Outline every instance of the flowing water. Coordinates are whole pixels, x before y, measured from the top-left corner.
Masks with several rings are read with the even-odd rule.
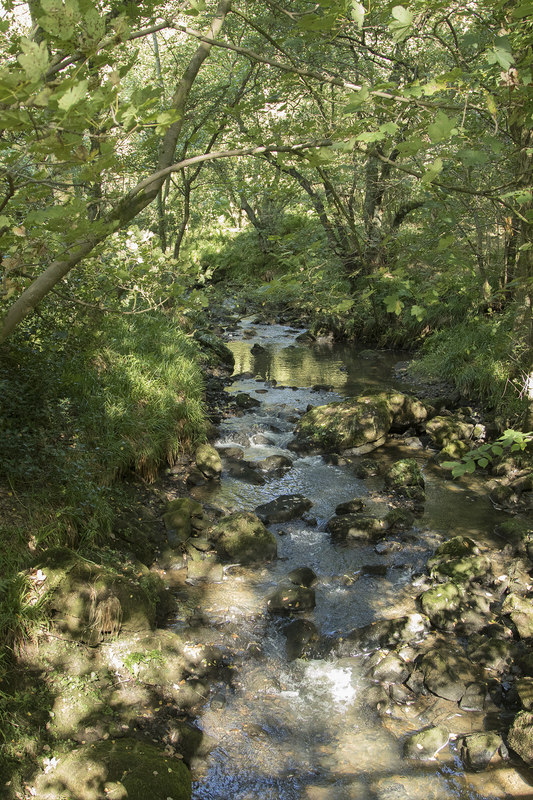
[[[256,461],[273,454],[287,455],[295,462],[289,471],[258,486],[223,474],[220,487],[206,495],[198,488],[198,497],[226,511],[250,510],[283,494],[301,493],[314,503],[304,520],[268,526],[278,535],[278,559],[267,567],[252,569],[229,565],[222,581],[203,585],[201,625],[194,631],[198,639],[224,647],[233,660],[232,681],[217,686],[198,723],[218,743],[206,761],[197,764],[193,794],[194,800],[431,800],[475,800],[512,795],[529,796],[530,785],[511,767],[466,777],[451,747],[430,765],[406,762],[402,756],[402,737],[432,721],[418,718],[384,721],[377,715],[371,682],[364,677],[366,657],[298,659],[289,662],[284,629],[288,621],[265,614],[266,599],[294,567],[310,566],[317,574],[316,608],[304,616],[316,625],[323,637],[339,637],[353,629],[383,617],[391,618],[414,612],[417,575],[423,573],[428,556],[443,539],[459,533],[487,537],[500,517],[474,482],[467,491],[444,479],[428,462],[431,454],[422,449],[410,449],[393,442],[373,454],[381,463],[408,456],[417,458],[425,473],[427,497],[424,511],[400,546],[379,554],[372,545],[342,545],[334,543],[323,528],[340,502],[361,496],[370,511],[383,515],[387,511],[379,478],[358,481],[351,466],[329,464],[320,456],[299,457],[286,450],[298,414],[308,406],[395,386],[406,389],[393,378],[392,368],[402,354],[376,354],[374,358],[359,356],[353,347],[329,344],[297,345],[294,331],[279,325],[253,325],[245,320],[230,345],[236,358],[235,374],[250,373],[254,376],[235,380],[229,392],[246,392],[262,401],[259,408],[223,422],[217,446],[240,445],[247,460]],[[266,349],[255,356],[250,349],[259,342]]]

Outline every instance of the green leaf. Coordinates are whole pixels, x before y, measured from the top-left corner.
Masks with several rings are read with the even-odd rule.
[[[486,57],[489,64],[498,64],[506,73],[515,61],[508,38],[503,36],[497,38],[493,48],[489,50]]]
[[[489,463],[489,459],[484,457],[485,458],[480,458],[478,461],[478,466],[482,468],[485,468]]]
[[[425,148],[425,142],[420,136],[414,136],[407,139],[403,142],[397,143],[397,148],[402,154],[407,155],[414,155],[421,150]]]
[[[399,298],[398,295],[387,295],[383,300],[386,307],[386,311],[389,313],[393,313],[399,316],[403,310],[404,304]]]
[[[470,473],[471,473],[475,472],[476,466],[476,462],[473,460],[468,459],[470,460],[466,460],[465,467],[465,472]]]
[[[22,67],[28,79],[32,82],[38,81],[48,68],[49,59],[46,41],[39,43],[22,37],[21,42],[21,46],[23,53],[18,57],[18,61]]]
[[[487,163],[488,157],[486,153],[482,151],[466,148],[468,149],[462,149],[458,151],[458,155],[462,162],[467,166],[483,165]]]
[[[368,131],[360,134],[355,137],[357,141],[368,143],[370,143],[382,140],[385,138],[385,133],[378,131]]]
[[[85,98],[87,92],[88,84],[87,80],[82,80],[66,91],[60,98],[58,102],[59,108],[65,111],[69,110],[75,105]]]
[[[365,9],[362,3],[352,0],[350,10],[350,15],[360,30],[363,27],[365,14]]]
[[[348,104],[344,107],[343,112],[345,114],[351,113],[359,108],[369,97],[370,92],[368,86],[363,86],[358,92],[354,92],[349,94],[348,99],[349,100]]]
[[[392,11],[393,21],[388,25],[393,35],[394,42],[398,43],[406,39],[413,21],[413,14],[403,6],[400,5],[393,7]]]
[[[520,5],[512,11],[512,16],[516,19],[521,19],[533,15],[533,2],[527,2]]]
[[[411,308],[411,316],[415,316],[418,322],[422,322],[426,314],[426,310],[424,307],[417,305],[413,305]]]
[[[338,313],[348,312],[353,306],[355,301],[351,298],[347,298],[333,306],[332,310]]]
[[[433,143],[434,142],[439,142],[449,137],[454,129],[456,123],[456,119],[451,119],[443,112],[439,110],[436,116],[435,122],[428,126],[428,133]]]
[[[95,8],[88,10],[83,19],[83,26],[87,39],[91,42],[97,42],[101,40],[105,33],[105,20],[98,12]]]
[[[391,121],[380,125],[379,130],[386,134],[394,135],[398,131],[399,127],[396,123]]]
[[[427,169],[421,178],[421,182],[426,185],[431,183],[441,172],[443,167],[443,163],[441,158],[437,158]]]
[[[437,247],[437,252],[442,252],[449,248],[450,245],[454,243],[455,239],[455,235],[451,234],[440,238]]]

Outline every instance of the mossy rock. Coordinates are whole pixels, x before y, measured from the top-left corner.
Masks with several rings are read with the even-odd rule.
[[[434,554],[434,558],[438,559],[445,556],[454,558],[479,554],[479,548],[472,538],[461,536],[455,536],[442,544],[437,548]]]
[[[194,521],[200,519],[203,515],[203,508],[201,504],[191,498],[186,497],[173,500],[168,503],[166,511],[163,516],[168,538],[171,545],[175,543],[184,543],[192,534]]]
[[[512,592],[505,599],[502,608],[502,614],[509,615],[518,632],[519,636],[523,639],[533,637],[533,599]]]
[[[155,622],[155,602],[140,582],[95,564],[78,561],[74,561],[68,566],[56,569],[52,567],[43,569],[49,580],[51,591],[50,607],[54,611],[53,622],[64,634],[84,641],[95,646],[105,638],[114,637],[122,631],[130,632],[153,629]]]
[[[526,763],[533,767],[533,712],[527,711],[522,711],[516,716],[508,734],[508,742],[510,746],[522,759]]]
[[[234,355],[230,348],[214,335],[206,331],[195,331],[194,338],[198,341],[202,348],[210,357],[210,361],[217,361],[225,365],[233,370],[235,363]]]
[[[426,729],[410,736],[406,741],[404,747],[404,754],[406,758],[423,761],[434,760],[436,754],[448,744],[449,738],[449,730],[444,726],[438,725]]]
[[[440,451],[437,458],[439,462],[450,460],[459,460],[472,448],[465,441],[459,440],[457,441],[448,442]]]
[[[222,462],[219,453],[212,445],[206,443],[201,445],[196,449],[195,456],[196,465],[199,471],[208,479],[215,479],[219,478],[222,472]]]
[[[533,533],[533,524],[527,520],[517,517],[513,517],[497,525],[494,530],[496,534],[500,536],[510,543],[518,543],[522,541],[528,541]]]
[[[251,512],[238,512],[227,516],[211,529],[211,536],[224,557],[240,564],[255,564],[267,562],[277,557],[277,543],[274,534],[270,532],[256,515]]]
[[[333,538],[344,540],[354,540],[364,542],[373,542],[383,537],[389,526],[386,520],[366,515],[358,514],[342,514],[344,515],[332,517],[327,523],[326,528]]]
[[[443,578],[449,578],[459,584],[467,584],[477,579],[489,576],[491,572],[491,563],[488,557],[482,555],[477,556],[466,556],[461,558],[439,559],[438,563],[434,564],[431,569],[431,574],[436,577]]]
[[[385,477],[385,483],[390,489],[399,490],[409,487],[415,487],[424,488],[424,479],[415,459],[408,458],[396,461],[392,466]]]
[[[438,447],[442,448],[453,442],[462,441],[468,441],[472,436],[474,428],[472,424],[464,422],[459,416],[436,416],[426,424],[426,431],[430,436],[432,440]]]
[[[420,596],[420,602],[423,613],[427,615],[431,621],[433,625],[439,628],[446,628],[453,627],[456,621],[465,594],[464,589],[451,581],[444,584],[440,584],[429,589]]]
[[[59,758],[55,767],[35,780],[36,796],[41,800],[58,800],[65,797],[81,800],[145,800],[149,798],[153,800],[190,800],[192,790],[189,770],[182,761],[170,758],[155,745],[128,738],[109,740],[83,746]]]
[[[296,428],[296,439],[325,451],[340,451],[361,446],[382,439],[390,431],[393,415],[385,395],[382,394],[315,407],[302,416]]]

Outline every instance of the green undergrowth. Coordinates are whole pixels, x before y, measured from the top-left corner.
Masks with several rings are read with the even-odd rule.
[[[149,483],[162,466],[172,464],[183,453],[205,438],[204,386],[199,347],[169,315],[150,313],[137,316],[117,315],[82,319],[62,309],[48,307],[30,321],[0,353],[0,661],[0,724],[6,713],[2,675],[20,643],[46,622],[46,609],[34,589],[33,566],[44,552],[63,546],[97,560],[105,552],[116,516],[131,500],[119,479],[134,473]]]

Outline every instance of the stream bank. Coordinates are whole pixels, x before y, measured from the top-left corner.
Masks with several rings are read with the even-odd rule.
[[[514,744],[517,748],[529,715],[528,614],[529,572],[528,529],[491,506],[483,480],[472,477],[466,486],[448,482],[434,458],[442,445],[427,434],[427,420],[392,414],[386,431],[374,429],[378,412],[365,419],[365,443],[320,453],[320,441],[304,442],[302,419],[309,406],[329,408],[349,397],[395,391],[406,388],[396,354],[343,352],[329,343],[297,343],[301,331],[241,320],[232,349],[237,365],[230,389],[230,410],[221,390],[228,381],[227,369],[216,370],[208,383],[217,424],[216,453],[207,448],[195,469],[185,461],[168,472],[156,495],[146,492],[141,518],[124,522],[131,548],[139,553],[151,530],[154,545],[168,528],[158,559],[149,571],[134,556],[123,579],[110,578],[102,566],[68,564],[63,574],[42,563],[40,580],[56,585],[56,632],[27,655],[27,668],[47,671],[47,687],[56,694],[48,720],[50,756],[35,784],[39,797],[59,798],[65,790],[87,798],[87,764],[112,763],[102,741],[121,764],[119,748],[135,748],[137,763],[153,767],[152,753],[142,751],[147,741],[164,747],[171,783],[161,788],[162,796],[187,797],[189,778],[177,764],[184,760],[192,769],[194,798],[381,798],[526,796],[532,784],[529,774],[507,747],[507,730],[523,706]],[[453,414],[443,401],[440,416],[470,440],[477,421],[470,408]],[[102,796],[121,797],[117,768],[98,776]],[[366,452],[348,452],[384,438],[386,442]],[[160,618],[170,627],[154,629],[156,599]],[[73,742],[82,768],[73,769]]]

